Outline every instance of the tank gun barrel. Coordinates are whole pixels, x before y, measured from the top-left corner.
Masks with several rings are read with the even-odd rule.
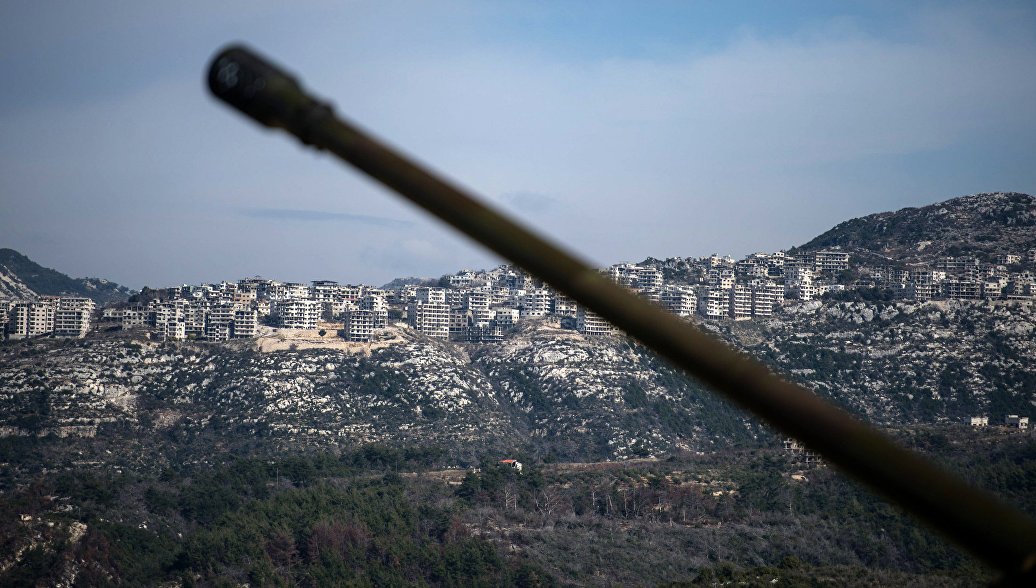
[[[827,460],[871,487],[1004,573],[1006,581],[1031,580],[1036,566],[1036,522],[984,491],[977,490],[916,454],[901,447],[880,432],[826,402],[804,388],[781,379],[760,362],[745,355],[605,278],[586,262],[487,205],[463,189],[421,166],[337,115],[329,104],[309,95],[293,77],[243,46],[230,46],[215,55],[207,78],[212,94],[267,127],[283,129],[309,146],[329,151],[498,254],[544,280],[734,402],[824,456]]]

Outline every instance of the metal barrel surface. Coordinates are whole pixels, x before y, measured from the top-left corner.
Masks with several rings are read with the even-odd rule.
[[[330,105],[307,94],[293,77],[243,46],[230,46],[215,55],[208,73],[209,88],[215,96],[267,127],[284,129],[309,145],[336,155],[485,246],[547,282],[751,413],[823,455],[827,460],[880,493],[989,564],[1003,571],[1005,583],[1036,582],[1036,521],[989,494],[972,487],[918,455],[899,446],[883,434],[824,401],[805,388],[782,380],[763,365],[602,276],[598,270],[391,148],[336,115]]]

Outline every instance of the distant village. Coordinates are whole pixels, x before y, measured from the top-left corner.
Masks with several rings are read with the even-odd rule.
[[[260,325],[286,329],[314,329],[332,322],[339,335],[352,342],[368,342],[391,322],[405,321],[409,327],[434,338],[471,342],[500,341],[519,321],[550,316],[587,337],[612,334],[612,327],[600,317],[515,267],[505,265],[486,271],[463,271],[439,279],[437,283],[407,284],[391,289],[318,280],[307,285],[260,278],[143,291],[132,302],[98,309],[89,298],[44,296],[36,300],[0,300],[0,326],[10,340],[41,336],[82,338],[99,322],[103,325],[149,329],[155,339],[220,341],[256,337]],[[854,289],[878,289],[900,299],[920,302],[939,299],[1036,299],[1036,250],[1002,255],[990,263],[971,257],[944,257],[929,265],[908,267],[855,264],[847,251],[827,250],[795,255],[784,252],[752,254],[736,261],[730,257],[675,258],[613,265],[603,271],[611,280],[664,307],[677,316],[736,321],[775,316],[787,303],[807,301]]]

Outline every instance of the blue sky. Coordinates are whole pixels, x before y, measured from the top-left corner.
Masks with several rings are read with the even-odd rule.
[[[339,112],[598,263],[778,249],[800,244],[847,218],[983,191],[1036,191],[1036,8],[1029,2],[975,3],[859,2],[458,2],[182,2],[149,5],[125,2],[4,2],[0,13],[0,243],[70,275],[106,277],[136,288],[264,275],[276,279],[382,283],[396,276],[431,275],[496,264],[496,259],[362,177],[278,134],[262,130],[206,96],[201,79],[212,53],[230,41],[244,41],[297,73],[310,90],[334,101]]]

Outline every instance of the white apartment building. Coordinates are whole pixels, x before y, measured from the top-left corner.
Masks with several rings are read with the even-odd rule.
[[[257,334],[258,320],[258,312],[252,309],[236,307],[234,311],[232,327],[231,337],[236,338],[248,338],[253,337]]]
[[[153,332],[156,337],[162,340],[184,340],[187,335],[184,313],[187,301],[178,300],[159,303],[153,301],[149,313],[149,322],[153,327]]]
[[[577,310],[577,305],[572,298],[562,293],[554,291],[553,296],[554,303],[552,311],[554,315],[575,317]]]
[[[520,311],[517,309],[509,307],[494,307],[490,309],[492,320],[498,325],[502,327],[510,327],[518,323],[520,319]]]
[[[186,336],[204,337],[208,305],[205,301],[194,302],[182,301],[173,301],[179,303],[184,303],[181,310]]]
[[[840,251],[817,251],[813,256],[813,263],[814,267],[817,272],[836,272],[848,269],[849,265],[849,253]]]
[[[451,307],[449,315],[449,337],[453,340],[462,340],[467,339],[469,327],[473,325],[472,317],[470,312],[461,307]]]
[[[752,288],[752,315],[755,317],[767,317],[772,316],[783,300],[783,286],[771,283],[766,283]],[[778,291],[780,294],[780,302],[778,299]]]
[[[149,310],[139,305],[137,306],[128,308],[121,310],[121,325],[124,330],[136,327],[144,326],[148,322]]]
[[[51,297],[37,302],[29,301],[18,301],[11,304],[9,312],[8,331],[9,339],[22,339],[47,334],[53,331],[56,305]]]
[[[730,290],[729,301],[729,316],[735,320],[749,320],[752,316],[752,290],[747,286],[741,284],[737,284]]]
[[[337,282],[328,280],[317,280],[311,282],[310,293],[309,298],[318,302],[321,304],[322,312],[330,316],[340,316],[345,309],[345,303],[346,299],[341,286]]]
[[[707,258],[707,264],[710,269],[713,269],[722,267],[731,268],[734,264],[733,258],[726,256],[720,256],[713,254]]]
[[[667,310],[676,315],[682,317],[688,317],[694,315],[697,305],[697,297],[693,289],[689,286],[670,285],[663,287],[659,295],[659,301]]]
[[[728,315],[730,304],[730,296],[731,290],[710,286],[703,290],[698,300],[699,308],[699,313],[703,316],[709,318],[721,318]]]
[[[235,314],[235,309],[232,303],[224,303],[222,304],[216,304],[209,307],[205,323],[205,338],[212,341],[222,341],[229,340],[231,336],[233,322]]]
[[[310,294],[310,288],[304,284],[296,283],[290,283],[272,282],[268,288],[269,294],[269,298],[273,301],[280,301],[292,299],[308,299]]]
[[[387,322],[387,308],[361,308],[361,309],[346,311],[344,319],[344,336],[346,340],[354,342],[369,342],[377,330],[386,328]]]
[[[450,307],[443,303],[425,302],[417,300],[408,305],[407,310],[408,325],[412,328],[431,337],[443,339],[449,339],[450,333]]]
[[[439,304],[444,305],[448,303],[447,298],[447,290],[443,288],[425,287],[419,287],[414,290],[414,298],[416,302],[427,304]]]
[[[637,270],[635,283],[635,287],[640,290],[651,290],[658,291],[663,285],[663,274],[659,269],[650,266],[644,267],[636,266]]]
[[[722,268],[718,269],[714,269],[709,271],[709,286],[725,290],[730,290],[736,284],[736,277],[733,270],[726,268]]]
[[[472,321],[476,324],[489,322],[492,318],[490,308],[491,297],[489,292],[478,290],[465,291],[464,302],[464,307],[470,314]]]
[[[356,307],[361,310],[384,311],[387,317],[388,304],[383,296],[375,294],[367,294],[360,298],[356,302]]]
[[[785,287],[784,285],[785,296],[805,301],[811,300],[817,296],[817,291],[814,281],[814,275],[812,270],[802,267],[785,267]]]
[[[321,313],[321,306],[319,302],[307,299],[289,299],[278,302],[274,307],[279,324],[282,328],[305,329],[315,329]]]
[[[517,302],[523,319],[537,317],[542,317],[549,314],[552,306],[551,292],[546,289],[535,289],[528,291],[522,295],[518,296]]]
[[[607,335],[614,333],[614,327],[600,316],[580,305],[577,310],[576,317],[576,330],[581,334],[588,337]]]
[[[906,291],[906,297],[916,302],[924,302],[938,297],[941,292],[941,288],[939,284],[935,283],[913,282],[913,281],[908,284]]]
[[[90,298],[62,298],[57,299],[54,314],[54,326],[53,331],[55,336],[81,338],[85,337],[90,328],[92,315],[96,305]]]
[[[452,288],[465,288],[471,285],[472,281],[476,278],[473,272],[465,270],[455,275],[449,276],[448,279],[449,283]]]

